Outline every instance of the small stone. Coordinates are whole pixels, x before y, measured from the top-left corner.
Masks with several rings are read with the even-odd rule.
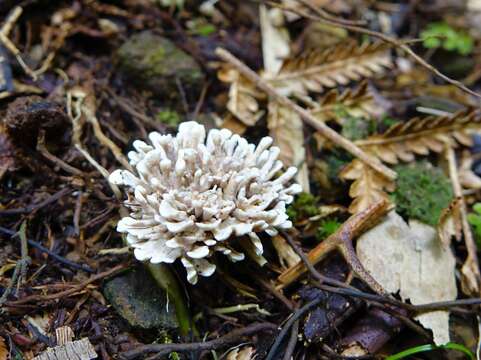
[[[114,307],[118,314],[128,322],[133,327],[143,329],[158,329],[169,330],[176,329],[178,325],[174,305],[171,303],[168,307],[168,301],[166,292],[160,289],[149,273],[141,265],[110,280],[104,285],[103,290],[104,295],[110,304]]]
[[[164,97],[164,100],[179,101],[182,96],[178,87],[181,86],[188,100],[195,101],[200,93],[204,80],[204,76],[200,67],[190,55],[177,47],[173,42],[150,31],[144,31],[130,37],[120,48],[117,52],[118,66],[128,80],[132,81],[138,88],[149,90],[156,95]]]

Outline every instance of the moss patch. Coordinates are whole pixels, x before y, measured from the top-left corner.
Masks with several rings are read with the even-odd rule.
[[[319,210],[317,205],[318,199],[312,195],[308,193],[300,193],[292,204],[286,210],[289,217],[293,222],[296,222],[319,214]]]
[[[405,165],[405,164],[396,166],[395,170],[398,174],[398,178],[396,182],[396,189],[392,195],[392,199],[396,205],[397,212],[408,219],[416,219],[429,225],[435,226],[438,222],[442,210],[447,207],[453,198],[452,186],[448,178],[440,169],[430,167],[427,163],[422,162]]]

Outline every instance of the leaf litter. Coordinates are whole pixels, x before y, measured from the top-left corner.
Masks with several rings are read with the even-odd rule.
[[[453,359],[454,349],[476,348],[481,282],[478,258],[481,173],[481,150],[479,97],[481,92],[479,0],[454,5],[444,1],[411,5],[391,2],[294,0],[262,3],[215,1],[70,1],[53,4],[35,0],[16,7],[0,3],[2,48],[0,110],[4,116],[0,125],[0,358],[41,358],[54,348],[55,331],[71,327],[69,338],[85,342],[87,356],[103,358],[220,358],[222,353],[229,359],[329,359],[344,355],[381,356],[430,348],[436,358]],[[193,286],[183,281],[186,271],[178,264],[144,266],[134,260],[114,226],[125,215],[120,189],[105,179],[114,168],[130,166],[125,155],[151,131],[175,134],[179,123],[193,119],[208,128],[226,127],[255,144],[269,133],[285,165],[298,167],[297,179],[304,191],[287,210],[294,227],[273,236],[262,234],[255,242],[265,250],[260,264],[250,257],[233,265],[216,258],[217,273]],[[234,236],[228,240],[232,251],[242,250],[245,239]],[[154,296],[148,296],[149,289],[136,290],[140,283],[158,285]],[[150,312],[131,310],[161,308],[156,318],[138,319]],[[154,324],[144,328],[130,324]]]

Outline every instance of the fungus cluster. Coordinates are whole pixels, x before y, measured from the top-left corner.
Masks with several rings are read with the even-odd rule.
[[[125,170],[116,170],[108,178],[112,183],[126,187],[128,197],[124,204],[130,209],[130,216],[122,218],[117,225],[117,230],[126,234],[127,241],[134,249],[135,256],[138,260],[156,263],[172,263],[179,258],[187,272],[187,280],[194,285],[199,276],[211,276],[217,267],[208,260],[216,251],[223,254],[233,261],[244,260],[244,254],[234,249],[228,240],[233,237],[243,237],[242,242],[247,241],[258,257],[263,254],[263,246],[257,233],[264,232],[270,235],[276,234],[278,229],[289,229],[292,225],[286,213],[286,204],[293,202],[293,196],[301,191],[300,185],[291,182],[297,170],[293,166],[282,172],[283,164],[278,158],[280,149],[272,146],[272,138],[264,137],[257,146],[226,129],[212,129],[206,134],[204,126],[192,121],[180,124],[177,135],[165,135],[155,132],[149,133],[149,143],[137,139],[133,144],[135,151],[129,152],[128,156],[135,173]]]

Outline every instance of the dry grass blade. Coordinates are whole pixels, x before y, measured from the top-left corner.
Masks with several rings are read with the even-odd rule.
[[[394,182],[384,177],[364,164],[364,163],[356,159],[344,168],[340,175],[341,178],[348,180],[354,180],[350,187],[349,194],[354,200],[350,205],[349,212],[353,213],[358,213],[366,209],[370,206],[382,200],[389,201],[389,198],[386,191],[394,191]]]
[[[276,145],[280,147],[281,151],[279,157],[288,167],[292,165],[300,167],[297,175],[297,179],[305,192],[309,192],[309,185],[308,170],[305,161],[304,135],[303,130],[303,123],[301,117],[291,109],[284,106],[275,101],[270,101],[268,105],[268,114],[267,123],[270,133]]]
[[[334,120],[342,125],[343,119],[339,114],[340,112],[344,112],[348,115],[354,117],[362,117],[367,118],[379,115],[379,106],[376,105],[373,95],[369,91],[367,81],[363,81],[357,88],[351,89],[346,89],[344,92],[340,93],[338,89],[332,89],[324,96],[320,100],[311,111],[315,117],[324,122]]]
[[[431,151],[438,153],[443,151],[445,142],[448,141],[457,142],[467,146],[471,146],[471,139],[470,132],[475,128],[481,128],[481,114],[479,110],[466,109],[458,112],[450,116],[430,116],[422,118],[414,118],[404,123],[395,124],[384,133],[379,135],[375,135],[367,139],[356,142],[359,147],[376,156],[386,163],[395,164],[400,160],[408,162],[414,160],[415,155],[426,155]]]
[[[348,41],[322,51],[310,51],[285,61],[281,69],[277,75],[269,80],[271,84],[282,93],[286,95],[294,93],[321,92],[325,88],[329,88],[347,84],[351,81],[358,81],[362,79],[384,74],[387,68],[393,67],[388,45],[378,42],[359,45],[354,41]]]
[[[255,86],[244,77],[235,69],[225,64],[218,72],[218,78],[222,81],[231,84],[229,90],[227,108],[232,114],[246,125],[249,126],[253,126],[265,112],[259,108],[258,100],[264,98],[263,94],[256,90]]]

